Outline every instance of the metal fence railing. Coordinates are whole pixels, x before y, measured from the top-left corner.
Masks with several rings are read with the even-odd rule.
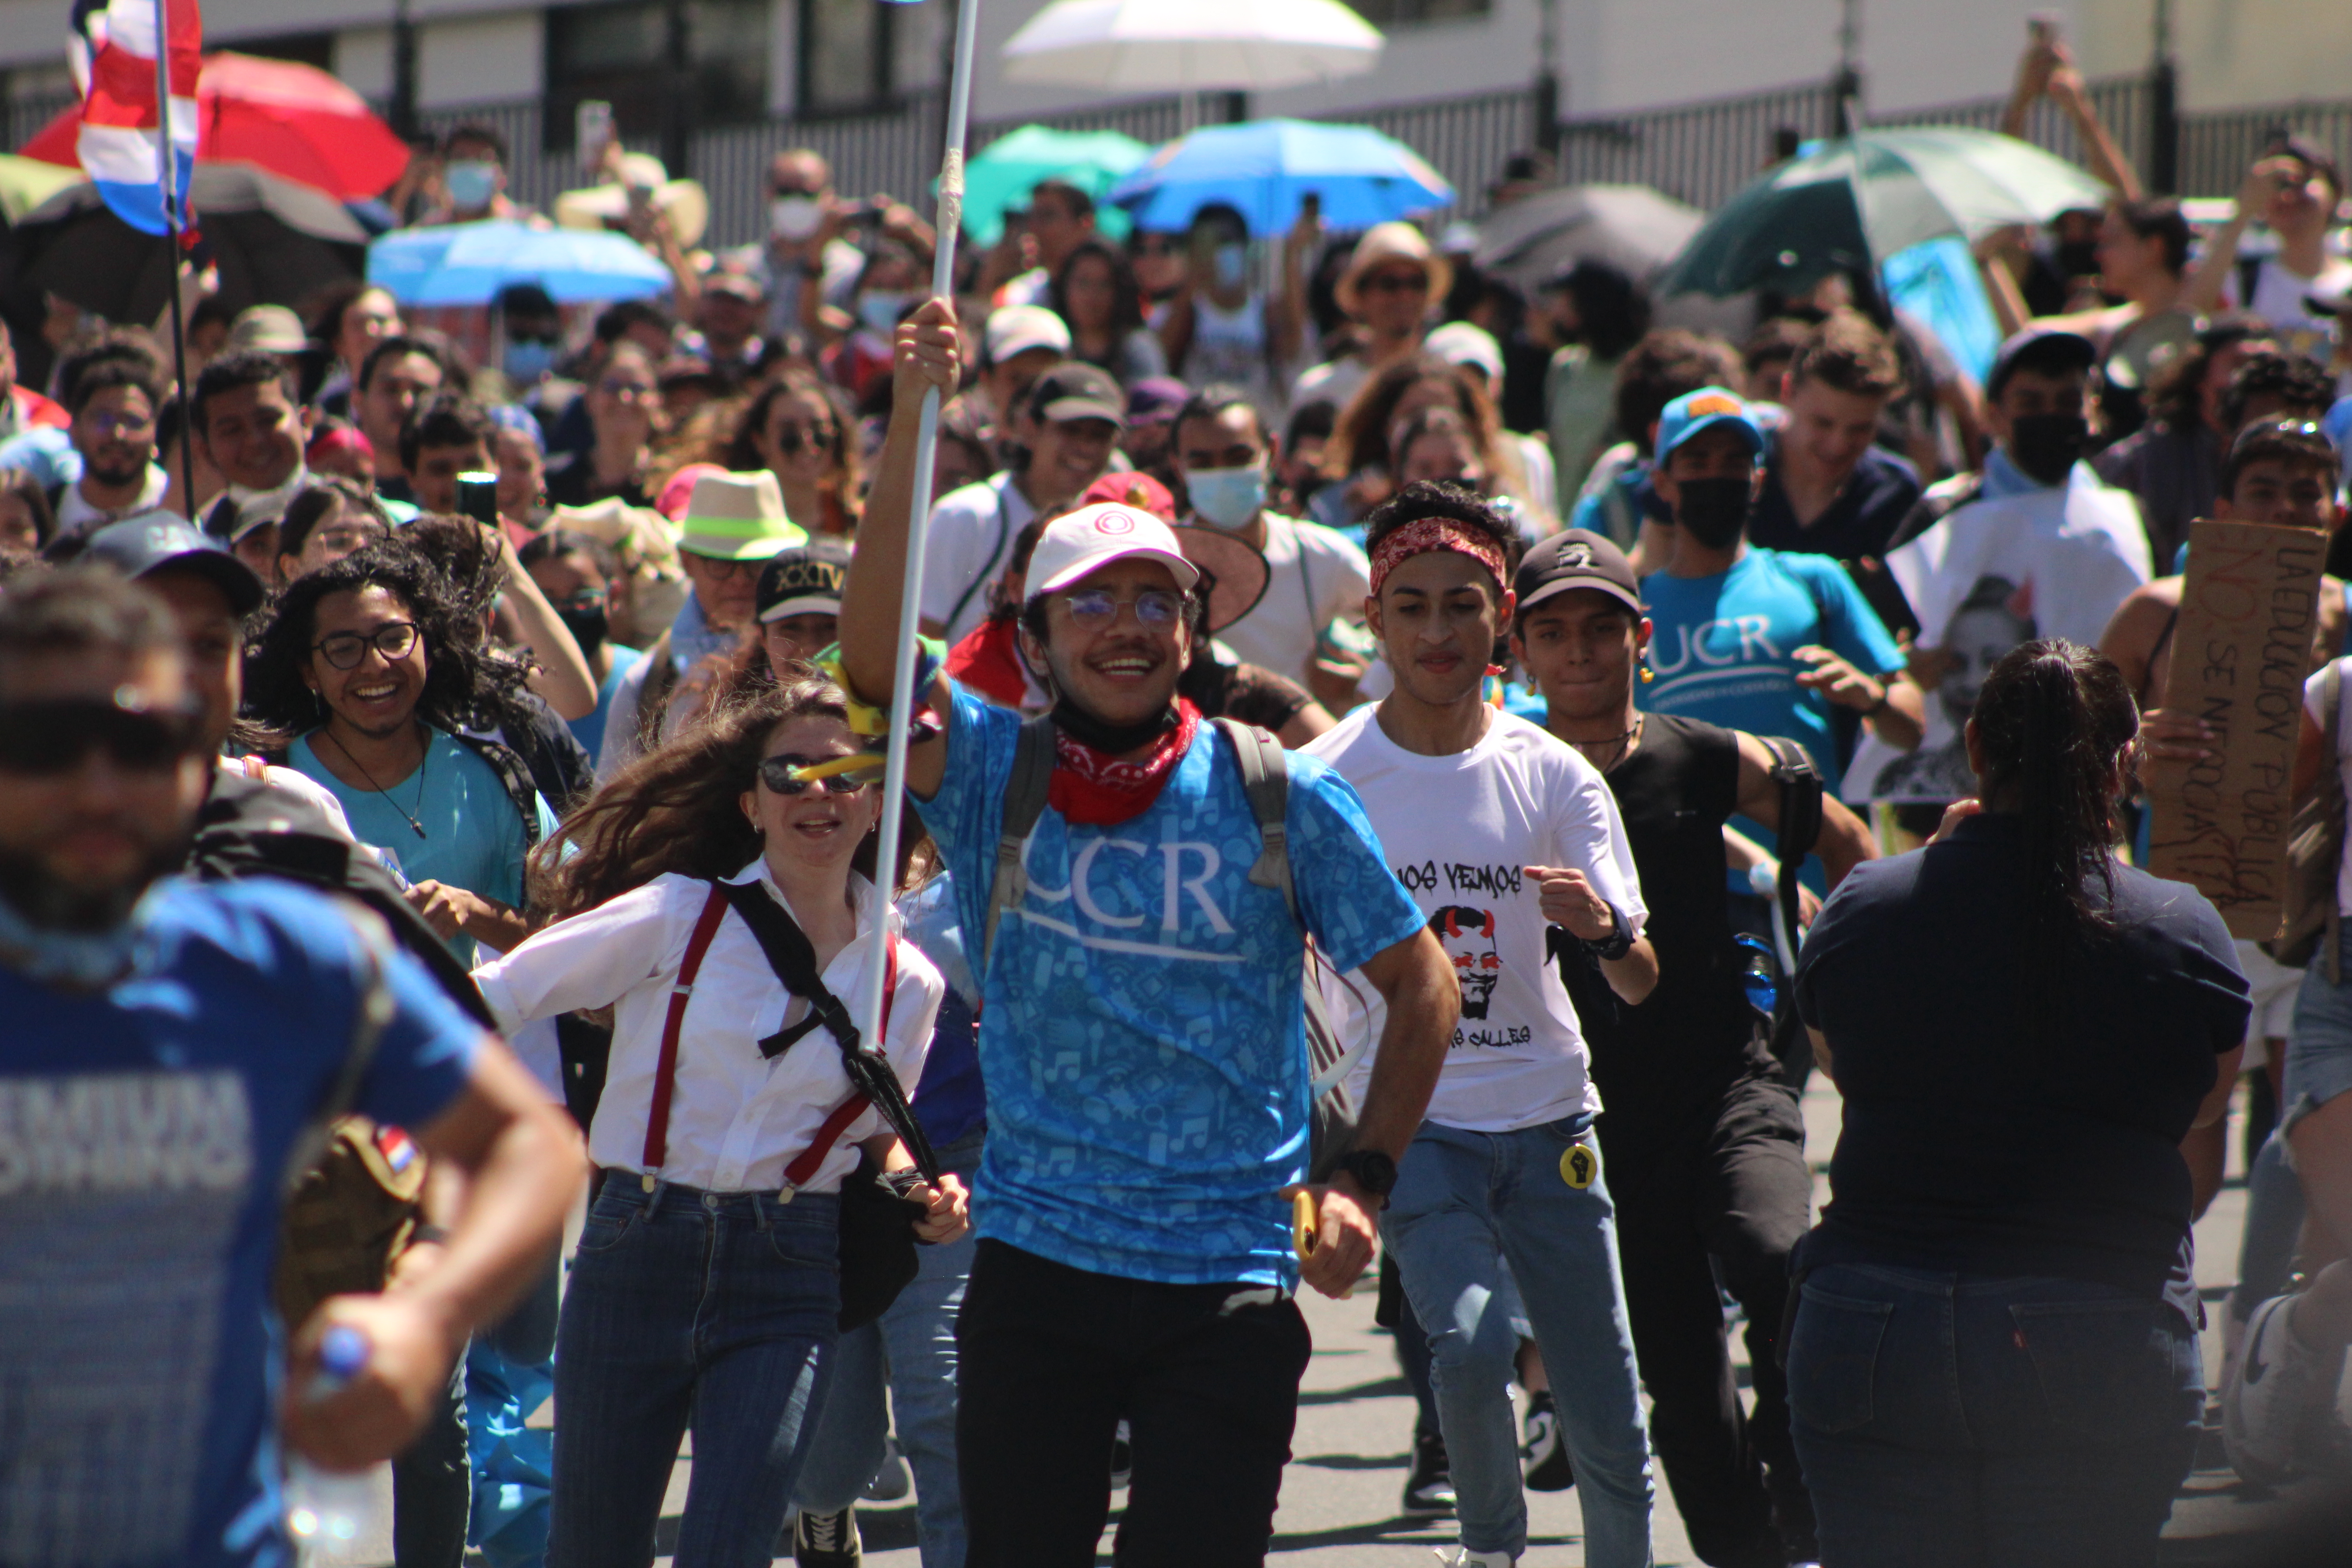
[[[1835,94],[1824,82],[1653,110],[1569,121],[1560,126],[1559,161],[1564,181],[1645,183],[1701,208],[1715,207],[1771,161],[1788,137],[1814,138],[1833,131]],[[941,94],[921,94],[875,114],[783,121],[700,131],[689,143],[689,173],[704,183],[712,202],[709,244],[730,247],[757,239],[765,230],[766,163],[776,150],[811,146],[830,159],[839,190],[856,196],[885,191],[926,207],[940,145]],[[1457,188],[1454,216],[1476,216],[1504,158],[1536,142],[1537,93],[1517,89],[1336,113],[1327,118],[1370,124],[1410,144]],[[2185,113],[2179,117],[2178,184],[2185,195],[2225,197],[2236,192],[2249,161],[2282,129],[2305,134],[2343,157],[2352,153],[2352,100]],[[509,190],[517,200],[543,208],[558,192],[585,182],[572,151],[547,151],[543,102],[530,99],[420,112],[419,129],[438,133],[465,121],[494,125],[510,146]],[[1045,116],[975,123],[970,136],[974,153],[1022,123],[1039,122],[1073,130],[1116,129],[1153,143],[1179,134],[1184,121],[1181,100],[1167,96]],[[2102,120],[2145,174],[2150,167],[2157,93],[2145,77],[2094,83],[2094,99]],[[73,102],[72,97],[41,93],[0,104],[0,151],[18,148]],[[1871,117],[1874,123],[1998,125],[2003,100],[1988,99]],[[2063,157],[2082,157],[2072,126],[2045,100],[2028,114],[2027,137]]]

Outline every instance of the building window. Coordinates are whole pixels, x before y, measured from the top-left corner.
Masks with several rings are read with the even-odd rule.
[[[799,0],[797,110],[803,114],[842,113],[873,109],[888,103],[894,95],[891,70],[895,6],[868,0]]]
[[[682,12],[686,30],[692,122],[706,126],[756,122],[768,115],[769,0],[636,0],[628,4],[554,7],[545,12],[548,98],[545,132],[549,150],[569,149],[574,135],[576,105],[585,100],[611,102],[617,129],[625,137],[651,139],[663,132],[672,5]]]
[[[1491,10],[1491,0],[1347,0],[1348,4],[1370,23],[1384,28],[1395,26],[1462,20],[1486,16]]]

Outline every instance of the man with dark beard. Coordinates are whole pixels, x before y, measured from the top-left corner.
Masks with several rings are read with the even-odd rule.
[[[81,463],[80,477],[50,494],[51,507],[57,520],[57,542],[49,548],[52,558],[61,558],[73,542],[111,521],[162,505],[170,480],[155,461],[158,416],[164,401],[168,382],[152,345],[141,334],[116,331],[68,358],[59,374],[62,401],[70,416],[69,437]]]
[[[473,1325],[496,1317],[534,1275],[583,1175],[576,1139],[496,1040],[456,1010],[412,961],[322,897],[267,879],[213,888],[174,879],[205,786],[201,708],[172,616],[152,595],[106,572],[76,569],[0,601],[0,1013],[11,1021],[0,1055],[0,1140],[19,1176],[0,1197],[12,1271],[39,1260],[41,1289],[0,1303],[0,1383],[35,1392],[29,1421],[0,1436],[0,1518],[44,1520],[48,1559],[220,1567],[284,1559],[281,1510],[264,1450],[273,1418],[293,1451],[336,1468],[359,1468],[404,1448],[436,1397]],[[394,1294],[335,1297],[292,1331],[289,1364],[273,1380],[266,1302],[282,1177],[326,1117],[350,1108],[409,1128],[418,1145],[468,1173],[470,1194],[441,1261]],[[290,1392],[274,1418],[267,1396],[272,1385]]]
[[[980,1054],[990,1113],[976,1258],[960,1321],[959,1452],[971,1568],[1075,1568],[1093,1563],[1108,1508],[1112,1434],[1123,1415],[1132,1426],[1133,1481],[1119,1532],[1122,1561],[1240,1568],[1264,1562],[1309,1346],[1292,1293],[1300,1281],[1344,1296],[1370,1259],[1374,1220],[1444,1060],[1459,996],[1445,956],[1387,864],[1353,790],[1319,762],[1290,759],[1282,823],[1290,876],[1255,865],[1285,841],[1262,830],[1233,736],[1176,697],[1202,615],[1192,591],[1200,577],[1167,525],[1139,508],[1098,503],[1054,521],[1041,533],[1024,577],[1020,649],[1056,699],[1024,746],[1023,719],[936,677],[915,689],[946,724],[911,745],[907,784],[950,868],[983,996]],[[842,669],[859,701],[892,691],[919,411],[928,390],[955,390],[959,338],[950,302],[933,299],[898,329],[892,420],[841,601]],[[1352,1145],[1328,1186],[1309,1189],[1314,1221],[1295,1258],[1287,1199],[1306,1176],[1310,1089],[1301,994],[1302,924],[1335,966],[1362,968],[1390,1015]],[[1007,858],[1006,826],[1017,761],[1050,769],[1044,807]]]

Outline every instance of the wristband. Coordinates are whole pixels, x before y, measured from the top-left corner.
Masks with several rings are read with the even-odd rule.
[[[1608,937],[1596,941],[1578,939],[1588,956],[1603,962],[1622,959],[1629,952],[1636,939],[1631,932],[1622,912],[1612,904],[1608,906],[1612,921],[1612,932]]]
[[[1891,681],[1881,679],[1881,695],[1874,704],[1862,711],[1861,717],[1866,720],[1875,717],[1886,710],[1891,700]]]

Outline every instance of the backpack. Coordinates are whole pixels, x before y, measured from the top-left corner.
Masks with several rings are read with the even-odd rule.
[[[1220,717],[1211,721],[1234,744],[1262,848],[1247,877],[1250,883],[1279,891],[1305,939],[1301,982],[1312,1080],[1309,1181],[1325,1182],[1353,1142],[1357,1111],[1344,1082],[1370,1042],[1363,1039],[1349,1047],[1335,1029],[1322,991],[1323,960],[1299,912],[1286,838],[1287,756],[1274,735],[1234,720]],[[1054,723],[1048,714],[1024,722],[1016,744],[982,935],[979,974],[983,986],[1003,911],[1026,899],[1024,858],[1029,838],[1046,805],[1055,752]]]
[[[2300,968],[2321,957],[2329,983],[2341,984],[2337,879],[2344,854],[2347,803],[2338,752],[2344,659],[2330,660],[2321,674],[2320,700],[2325,742],[2322,767],[2312,795],[2296,805],[2291,823],[2281,934],[2270,944],[2273,957],[2283,964]]]
[[[1775,837],[1780,869],[1771,919],[1772,953],[1780,970],[1769,1022],[1771,1053],[1781,1064],[1785,1079],[1801,1089],[1813,1065],[1811,1042],[1795,1012],[1792,984],[1797,963],[1802,863],[1818,843],[1824,815],[1824,784],[1804,746],[1787,738],[1757,736],[1775,760],[1770,775],[1780,786],[1780,826]]]

